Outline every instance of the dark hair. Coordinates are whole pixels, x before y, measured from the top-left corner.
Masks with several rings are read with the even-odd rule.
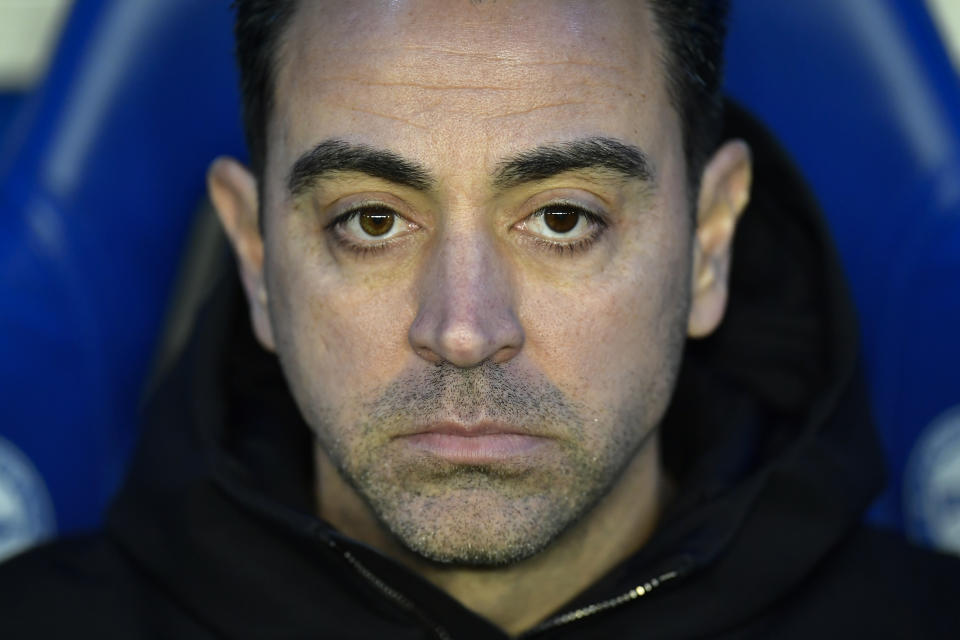
[[[267,127],[274,105],[275,81],[279,44],[287,24],[296,10],[296,0],[234,0],[235,20],[234,32],[236,60],[239,68],[244,130],[250,157],[250,165],[258,181],[262,180],[266,157],[267,141]]]
[[[691,198],[697,193],[702,167],[719,144],[723,123],[723,51],[730,0],[649,0],[658,34],[663,45],[663,67],[672,104],[680,117]]]
[[[670,97],[682,123],[683,141],[691,194],[695,194],[703,164],[718,144],[722,123],[722,83],[723,49],[729,0],[649,0],[664,51],[663,65]],[[253,172],[261,180],[265,162],[267,124],[273,107],[276,59],[281,37],[296,8],[297,0],[234,0],[236,56],[240,71],[244,126]]]

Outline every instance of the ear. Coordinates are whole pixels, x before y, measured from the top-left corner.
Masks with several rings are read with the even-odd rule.
[[[723,144],[704,167],[697,207],[697,227],[694,244],[691,294],[692,298],[688,326],[688,336],[695,338],[706,336],[714,331],[723,317],[728,297],[728,283],[734,233],[736,225],[748,202],[752,176],[752,161],[749,147],[741,140],[732,140]]]
[[[253,328],[259,341],[267,349],[273,352],[275,345],[268,310],[267,290],[264,275],[264,256],[263,243],[258,220],[258,197],[256,181],[247,168],[233,158],[220,157],[213,161],[207,173],[208,193],[235,253],[241,278],[249,304]]]

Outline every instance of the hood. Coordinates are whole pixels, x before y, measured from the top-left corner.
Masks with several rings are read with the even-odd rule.
[[[636,554],[531,633],[547,636],[609,631],[627,624],[661,638],[705,635],[738,626],[796,588],[858,522],[882,483],[882,458],[871,424],[859,362],[856,323],[838,261],[816,204],[784,153],[763,127],[735,105],[728,105],[725,137],[745,138],[754,152],[754,190],[734,242],[729,308],[723,323],[711,338],[688,343],[673,402],[661,427],[665,462],[679,489],[652,539]],[[425,581],[366,546],[345,538],[313,514],[312,439],[288,392],[277,359],[256,346],[236,276],[223,279],[204,305],[187,347],[145,404],[143,435],[126,482],[108,514],[107,533],[134,563],[176,603],[214,630],[230,638],[281,628],[287,638],[332,631],[343,638],[342,620],[353,620],[357,637],[443,637],[502,637],[501,633]]]

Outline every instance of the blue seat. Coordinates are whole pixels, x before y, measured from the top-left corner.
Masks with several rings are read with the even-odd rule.
[[[78,0],[72,9],[48,77],[23,106],[0,148],[0,383],[0,497],[13,504],[27,496],[42,500],[43,490],[14,453],[19,449],[39,471],[50,493],[59,532],[93,528],[122,476],[135,436],[136,411],[164,315],[184,236],[204,191],[206,165],[219,153],[243,154],[232,47],[232,16],[227,2],[184,0]],[[31,519],[28,513],[13,508],[0,516],[0,537]],[[34,528],[51,529],[35,521]]]
[[[728,46],[727,90],[766,122],[796,159],[823,206],[848,275],[861,322],[863,345],[875,416],[888,457],[889,485],[869,517],[879,525],[906,530],[920,541],[960,550],[960,413],[960,377],[956,374],[960,353],[960,84],[924,4],[912,0],[735,0]]]
[[[136,408],[151,364],[185,235],[203,192],[205,167],[217,153],[243,155],[228,3],[187,0],[77,0],[47,80],[27,101],[0,148],[0,386],[0,488],[43,502],[39,482],[29,483],[31,463],[52,495],[52,509],[35,508],[19,518],[33,521],[38,535],[53,528],[52,510],[60,533],[94,527],[121,477],[135,436]],[[874,523],[908,530],[929,543],[946,544],[924,515],[949,495],[952,433],[950,408],[960,404],[960,385],[951,366],[960,359],[960,207],[960,96],[956,78],[922,3],[911,0],[738,0],[734,4],[729,45],[728,92],[769,123],[798,161],[822,201],[848,271],[863,326],[863,339],[875,410],[890,461],[891,486],[870,513]],[[6,516],[0,511],[0,540]]]

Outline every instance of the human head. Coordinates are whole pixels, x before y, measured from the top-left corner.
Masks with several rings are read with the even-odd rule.
[[[672,83],[665,77],[659,15],[633,0],[502,0],[485,4],[442,0],[347,0],[291,6],[278,38],[272,97],[258,180],[234,162],[220,161],[210,171],[211,196],[237,252],[258,338],[278,354],[295,400],[317,436],[322,513],[346,528],[366,514],[413,552],[439,562],[489,564],[519,562],[609,505],[649,501],[660,480],[656,430],[673,390],[686,335],[701,336],[715,328],[724,310],[731,233],[748,195],[749,159],[743,143],[726,143],[705,162],[696,202],[696,234],[690,216],[688,153]]]

